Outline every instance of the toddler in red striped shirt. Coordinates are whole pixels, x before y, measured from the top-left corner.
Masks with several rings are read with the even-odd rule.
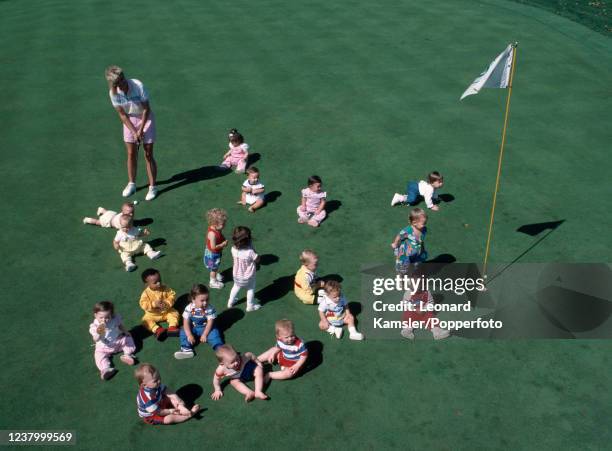
[[[232,239],[234,244],[231,249],[233,260],[233,278],[234,284],[231,290],[227,306],[229,308],[233,307],[236,301],[237,296],[241,288],[247,289],[246,297],[247,303],[246,311],[250,312],[258,310],[262,306],[256,302],[254,297],[256,281],[256,265],[259,261],[259,257],[252,247],[252,238],[251,231],[248,227],[238,226],[233,230]]]

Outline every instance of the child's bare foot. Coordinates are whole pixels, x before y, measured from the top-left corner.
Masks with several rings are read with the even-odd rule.
[[[252,213],[256,212],[255,211],[255,210],[252,206],[248,208],[248,211]]]
[[[312,226],[313,227],[318,227],[319,225],[320,224],[316,221],[312,219],[308,221],[308,225]]]
[[[183,405],[180,405],[177,410],[180,415],[186,416],[190,416],[192,415],[192,411],[188,409]]]
[[[299,217],[298,219],[298,223],[303,224],[307,222],[308,220],[305,218]]]
[[[262,392],[255,392],[255,398],[262,400],[266,400],[270,398],[264,393]]]
[[[133,356],[127,354],[123,354],[120,358],[121,361],[126,364],[130,366],[135,364],[135,360]]]
[[[255,393],[253,391],[249,391],[245,396],[245,402],[247,403],[252,401],[255,397]]]

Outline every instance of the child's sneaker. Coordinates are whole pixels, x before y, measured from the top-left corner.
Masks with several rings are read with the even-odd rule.
[[[136,191],[136,184],[132,182],[131,182],[127,184],[122,193],[122,196],[125,197],[129,197],[135,193]]]
[[[135,360],[134,356],[127,354],[123,354],[120,358],[121,361],[126,364],[131,366],[135,364],[136,363]]]
[[[180,350],[182,351],[175,352],[174,355],[175,359],[179,360],[193,358],[194,354],[193,350]]]
[[[108,368],[106,371],[102,372],[100,376],[102,380],[106,381],[111,379],[117,372],[118,371],[114,368]]]
[[[83,220],[83,224],[95,224],[96,222],[96,220],[92,218],[86,217],[84,217]]]
[[[151,260],[155,260],[162,256],[162,251],[160,250],[156,250],[158,251],[150,251],[147,255]]]
[[[145,195],[145,200],[148,201],[150,201],[156,198],[158,193],[157,191],[157,187],[155,186],[149,186],[149,187],[146,197]]]
[[[104,214],[105,209],[102,207],[98,207],[97,212],[96,211],[97,215],[98,216],[102,216],[100,215]]]
[[[218,273],[216,275],[216,281],[220,282],[224,282],[222,281],[224,280],[222,274]]]
[[[394,205],[400,204],[404,202],[404,196],[400,195],[402,194],[395,193],[393,197],[391,202],[391,206],[396,206]]]
[[[407,339],[413,340],[415,337],[414,333],[412,328],[405,328],[400,331],[401,336]]]
[[[246,310],[247,312],[251,312],[259,310],[261,307],[261,305],[256,303],[255,304],[249,305],[247,306]]]
[[[349,339],[353,340],[360,341],[364,339],[364,335],[362,333],[356,332],[350,332],[349,337]]]
[[[437,326],[433,328],[432,329],[432,333],[435,340],[445,339],[446,338],[450,335],[450,331],[446,329],[441,328]]]
[[[158,327],[154,333],[158,341],[162,341],[165,337],[167,332],[165,328],[161,327]]]
[[[125,263],[125,269],[127,272],[131,272],[134,271],[137,267],[138,266],[134,263],[130,261]]]
[[[334,335],[336,331],[337,328],[335,326],[331,326],[327,329],[326,333],[327,331],[330,335]]]
[[[341,338],[343,334],[343,328],[341,327],[335,327],[334,334],[337,339],[341,339]]]
[[[173,337],[178,337],[179,335],[179,328],[176,326],[170,326],[167,330],[167,335]]]
[[[224,285],[222,282],[215,280],[210,280],[209,282],[210,288],[221,289],[225,286]]]

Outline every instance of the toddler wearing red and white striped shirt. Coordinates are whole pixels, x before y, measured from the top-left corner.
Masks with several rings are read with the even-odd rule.
[[[233,244],[231,251],[233,259],[233,278],[234,284],[231,290],[227,306],[229,308],[233,307],[236,301],[237,296],[241,288],[246,288],[246,292],[247,304],[246,311],[250,312],[258,310],[262,306],[256,302],[254,297],[256,281],[256,265],[259,261],[259,257],[252,247],[252,238],[250,229],[243,226],[239,226],[234,229],[232,236]]]

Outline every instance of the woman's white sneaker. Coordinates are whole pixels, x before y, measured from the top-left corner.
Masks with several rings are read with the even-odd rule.
[[[150,201],[156,198],[158,192],[157,191],[157,187],[155,186],[149,186],[149,188],[147,194],[145,198],[146,201]]]
[[[122,196],[125,197],[129,197],[133,195],[136,191],[136,184],[132,182],[131,182],[127,184],[122,193]]]

